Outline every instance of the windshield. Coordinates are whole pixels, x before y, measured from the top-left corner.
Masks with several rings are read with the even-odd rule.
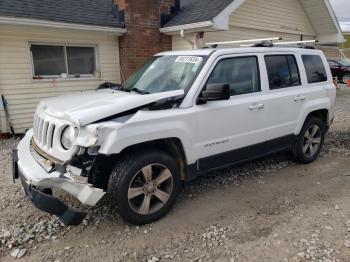
[[[133,91],[144,94],[155,93],[185,89],[187,89],[192,83],[202,67],[205,60],[203,56],[158,56],[152,58],[123,85],[123,90],[128,91]]]
[[[343,60],[338,62],[343,66],[350,66],[350,61],[346,60]]]

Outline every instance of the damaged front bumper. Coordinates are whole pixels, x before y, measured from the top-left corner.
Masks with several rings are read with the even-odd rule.
[[[67,225],[75,225],[80,224],[85,217],[86,213],[78,209],[69,207],[60,200],[48,194],[44,193],[44,189],[61,189],[77,198],[84,205],[94,206],[105,194],[104,190],[93,187],[90,183],[78,182],[72,178],[71,174],[53,170],[52,172],[48,172],[44,169],[45,159],[33,150],[31,146],[31,141],[33,133],[32,130],[29,130],[19,144],[13,155],[13,178],[15,179],[20,178],[26,195],[37,208],[43,211],[57,216]],[[39,163],[40,159],[42,159],[43,163]]]

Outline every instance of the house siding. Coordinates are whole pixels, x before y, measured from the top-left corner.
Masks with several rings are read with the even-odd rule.
[[[235,26],[255,29],[278,32],[300,35],[316,35],[312,26],[300,1],[298,0],[246,0],[230,17],[230,25]]]
[[[337,47],[329,46],[331,47],[325,46],[320,46],[317,48],[324,52],[325,55],[327,59],[336,60],[341,60],[342,58],[341,52],[339,48]]]
[[[204,36],[204,42],[230,41],[246,39],[277,37],[282,37],[284,41],[296,41],[300,40],[302,35],[304,40],[315,39],[316,35],[300,1],[298,0],[247,0],[230,16],[229,25],[229,30],[225,31],[210,32],[206,32]],[[185,41],[179,36],[175,35],[172,44],[174,50],[187,49],[191,48],[191,45]]]
[[[13,26],[0,26],[0,91],[5,97],[7,101],[11,120],[15,128],[15,133],[21,133],[26,129],[32,127],[33,116],[36,106],[40,100],[48,97],[57,96],[73,92],[96,89],[98,85],[106,81],[120,83],[120,74],[118,37],[106,33],[83,31]],[[96,45],[98,49],[101,77],[97,79],[87,79],[81,80],[77,79],[57,80],[32,80],[32,69],[29,48],[29,42],[67,44],[85,44]]]
[[[314,22],[313,23],[314,29],[317,35],[321,35],[336,34],[337,30],[331,16],[329,15],[329,11],[325,3],[325,1],[315,0],[301,0],[301,2],[307,12],[309,19]]]

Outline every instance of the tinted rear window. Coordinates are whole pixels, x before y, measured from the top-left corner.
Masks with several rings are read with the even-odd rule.
[[[290,87],[297,86],[301,84],[298,68],[294,55],[273,55],[269,56],[265,56],[265,60],[268,74],[269,81],[269,85],[271,90]]]
[[[314,83],[323,82],[327,81],[327,75],[326,70],[323,64],[321,57],[317,55],[302,55],[302,57],[307,76],[308,82],[309,83]]]

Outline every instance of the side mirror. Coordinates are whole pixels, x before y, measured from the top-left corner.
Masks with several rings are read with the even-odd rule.
[[[199,104],[202,104],[207,102],[208,101],[209,101],[230,100],[230,85],[226,83],[216,83],[214,84],[207,84],[206,88],[202,92],[198,100]]]

